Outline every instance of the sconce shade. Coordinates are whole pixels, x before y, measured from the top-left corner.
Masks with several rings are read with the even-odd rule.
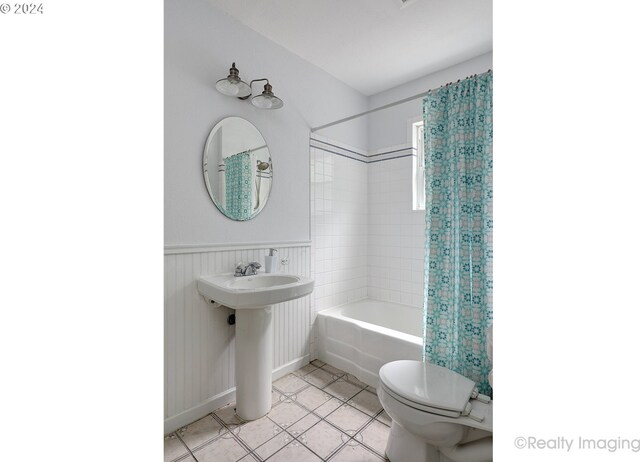
[[[256,107],[262,109],[278,109],[283,107],[283,101],[279,98],[274,95],[272,91],[272,86],[268,83],[264,86],[264,90],[261,95],[258,95],[252,98],[251,103]]]
[[[217,81],[216,84],[216,89],[223,94],[228,96],[247,97],[251,94],[251,89],[249,85],[240,79],[239,74],[239,70],[235,67],[235,63],[233,63],[228,77]]]
[[[251,99],[252,105],[260,109],[278,109],[283,107],[283,101],[273,94],[272,87],[269,83],[268,79],[264,78],[252,80],[249,85],[239,78],[239,71],[235,66],[235,61],[230,69],[228,77],[217,81],[216,84],[216,89],[224,95],[236,97],[242,100],[248,99],[252,94],[252,86],[254,82],[263,81],[267,82],[261,95],[257,95]]]

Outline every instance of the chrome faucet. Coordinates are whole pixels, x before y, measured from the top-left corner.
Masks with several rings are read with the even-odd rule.
[[[263,266],[258,262],[251,262],[245,266],[240,263],[236,266],[234,276],[237,277],[257,275],[257,270]]]

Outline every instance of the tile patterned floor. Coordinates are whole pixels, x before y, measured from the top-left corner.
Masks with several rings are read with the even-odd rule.
[[[354,377],[316,359],[310,364],[273,382],[273,407],[267,415],[255,421],[245,422],[235,415],[234,402],[165,437],[164,442],[165,462],[229,462],[280,461],[293,462],[320,461],[343,462],[381,462],[385,460],[384,451],[390,427],[390,420],[380,404],[374,389],[359,381]]]

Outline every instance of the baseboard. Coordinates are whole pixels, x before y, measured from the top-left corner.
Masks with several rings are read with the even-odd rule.
[[[218,409],[234,401],[236,396],[236,390],[235,387],[216,395],[199,404],[176,415],[165,419],[164,424],[164,434],[170,433],[193,422]],[[272,382],[304,366],[309,363],[309,354],[299,358],[279,367],[272,372]]]
[[[272,376],[272,380],[274,381],[306,365],[310,363],[310,358],[309,354],[304,356],[296,359],[284,365],[279,367],[273,371]]]
[[[164,431],[165,435],[193,422],[218,409],[235,400],[235,387],[216,395],[199,404],[176,415],[165,419],[164,424]]]

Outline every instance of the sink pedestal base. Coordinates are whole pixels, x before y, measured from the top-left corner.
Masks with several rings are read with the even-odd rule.
[[[273,334],[272,320],[273,312],[272,306],[265,306],[254,309],[237,309],[235,313],[236,323],[235,346],[236,407],[236,412],[239,417],[245,420],[255,420],[270,412],[272,401]]]

